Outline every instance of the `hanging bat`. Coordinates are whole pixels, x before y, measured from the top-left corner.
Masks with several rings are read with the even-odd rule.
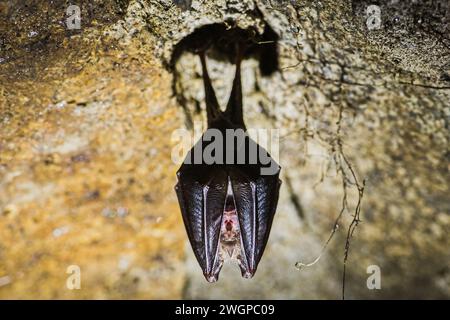
[[[175,188],[187,234],[196,257],[208,282],[216,282],[224,261],[230,259],[239,265],[243,278],[252,278],[265,249],[276,209],[281,182],[279,178],[280,167],[270,156],[265,149],[259,146],[248,136],[243,118],[241,80],[240,67],[244,49],[242,45],[236,45],[236,72],[230,97],[225,111],[221,111],[206,66],[205,49],[199,53],[201,61],[205,95],[208,129],[190,151],[177,173],[178,182]],[[210,163],[203,158],[201,162],[195,161],[196,151],[203,152],[212,145],[209,132],[214,131],[226,136],[227,130],[245,134],[240,141],[226,140],[215,152],[222,153],[222,159],[233,159],[233,161]],[[264,169],[271,169],[264,173]]]

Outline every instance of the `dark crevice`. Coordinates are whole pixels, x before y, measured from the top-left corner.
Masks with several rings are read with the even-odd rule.
[[[299,218],[306,223],[306,221],[304,211],[299,198],[297,192],[295,192],[292,182],[289,176],[285,174],[285,179],[287,188],[289,193],[290,200],[296,211]]]
[[[246,48],[244,59],[254,59],[259,61],[259,68],[261,76],[269,76],[279,69],[278,56],[278,36],[274,30],[266,23],[263,34],[258,33],[257,28],[252,28],[244,29],[237,27],[233,21],[225,21],[227,22],[204,25],[185,37],[175,45],[170,62],[166,66],[173,74],[172,91],[178,103],[184,111],[187,127],[192,129],[192,117],[187,106],[188,102],[184,93],[180,88],[179,80],[180,76],[175,67],[177,63],[182,57],[185,52],[195,53],[207,49],[208,58],[233,64],[236,56],[236,42],[244,43]],[[195,112],[199,112],[199,106],[198,102],[194,102]]]

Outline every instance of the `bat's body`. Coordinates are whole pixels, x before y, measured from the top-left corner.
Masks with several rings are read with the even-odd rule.
[[[196,162],[194,158],[195,149],[202,150],[211,146],[211,141],[204,139],[209,130],[214,130],[226,137],[226,132],[231,129],[235,132],[245,132],[246,128],[243,120],[242,107],[242,95],[240,75],[240,64],[243,53],[241,46],[237,46],[236,74],[227,108],[223,113],[220,109],[207,70],[204,50],[200,52],[205,90],[205,95],[208,123],[208,129],[187,156],[187,160],[177,172],[178,182],[176,190],[184,222],[193,250],[206,278],[210,282],[217,281],[224,260],[229,259],[234,260],[239,264],[243,277],[250,278],[254,275],[266,245],[277,204],[280,184],[279,175],[280,168],[270,157],[267,152],[246,135],[244,139],[237,141],[224,139],[220,149],[224,159],[232,158],[236,160],[243,154],[244,161],[224,162],[210,164],[206,161]],[[268,166],[275,167],[274,173],[268,175],[261,174],[261,169]],[[256,162],[250,159],[256,152],[258,156]]]

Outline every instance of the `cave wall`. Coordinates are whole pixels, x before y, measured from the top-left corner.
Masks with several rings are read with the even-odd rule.
[[[358,186],[365,184],[359,223],[351,240],[346,272],[346,298],[440,298],[449,296],[449,248],[448,151],[450,102],[448,19],[448,3],[436,1],[415,2],[413,9],[398,1],[377,1],[381,11],[381,28],[369,31],[365,11],[369,1],[133,1],[109,2],[107,20],[102,10],[92,10],[91,18],[81,31],[69,32],[56,21],[49,28],[44,17],[27,20],[28,11],[12,0],[3,5],[1,72],[0,139],[0,262],[0,297],[19,297],[226,298],[341,298],[344,250],[347,232],[358,202]],[[254,58],[243,61],[243,80],[245,119],[249,128],[280,128],[280,162],[283,182],[279,205],[267,248],[254,279],[242,280],[236,266],[225,266],[218,284],[206,284],[186,239],[174,192],[176,164],[171,161],[171,133],[178,128],[193,130],[193,124],[205,124],[200,64],[196,56],[185,51],[174,63],[173,56],[177,44],[200,27],[215,23],[230,23],[262,32],[266,23],[278,34],[279,71],[263,77]],[[225,61],[208,56],[208,66],[220,103],[225,104],[235,67]],[[82,291],[65,290],[66,265],[79,264],[85,276]],[[312,262],[320,253],[342,208],[343,200],[348,200],[337,230],[319,262],[297,271],[296,262]],[[379,265],[382,276],[382,290],[368,290],[366,282],[369,265]],[[36,2],[33,13],[47,5]],[[27,35],[37,30],[37,40]],[[90,6],[103,6],[100,0]]]

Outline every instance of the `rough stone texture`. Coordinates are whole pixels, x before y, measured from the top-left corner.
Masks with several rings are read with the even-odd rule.
[[[1,65],[0,114],[0,279],[0,298],[181,298],[185,274],[182,262],[184,254],[184,232],[173,191],[174,175],[177,168],[170,159],[170,133],[181,125],[176,104],[171,99],[170,76],[152,54],[153,42],[144,32],[124,45],[105,35],[114,25],[105,24],[100,27],[87,27],[81,32],[65,38],[57,48],[53,42],[45,43],[41,51],[26,52],[26,58],[19,57]],[[71,264],[81,267],[81,290],[67,290],[66,285],[66,270]],[[34,25],[35,30],[41,30],[39,25]]]
[[[73,33],[41,26],[37,17],[33,22],[34,30],[51,35],[31,48],[26,18],[17,27],[23,36],[15,41],[12,16],[1,25],[2,37],[0,104],[0,278],[7,279],[0,288],[0,297],[186,298],[340,298],[343,260],[345,237],[359,196],[347,160],[365,186],[360,223],[352,239],[347,267],[346,298],[449,298],[449,177],[450,55],[448,32],[449,5],[444,1],[415,1],[410,7],[399,1],[378,1],[382,15],[382,29],[367,31],[365,13],[369,1],[328,0],[320,1],[141,1],[109,2],[106,19]],[[269,243],[254,279],[241,279],[237,266],[225,266],[218,283],[206,284],[186,239],[173,189],[177,165],[170,160],[172,130],[204,121],[203,93],[198,58],[186,52],[174,66],[170,64],[175,45],[199,26],[233,20],[241,27],[254,26],[260,31],[266,22],[280,35],[279,48],[280,71],[267,78],[261,76],[254,59],[243,62],[245,116],[249,128],[281,128],[280,159],[284,183]],[[235,68],[210,56],[208,64],[221,104],[226,101]],[[310,262],[318,256],[342,207],[344,189],[349,201],[333,240],[315,265],[297,271],[295,261]],[[76,292],[64,289],[67,265],[80,264],[83,276],[83,289]],[[381,266],[383,290],[368,290],[366,268],[373,264]]]

